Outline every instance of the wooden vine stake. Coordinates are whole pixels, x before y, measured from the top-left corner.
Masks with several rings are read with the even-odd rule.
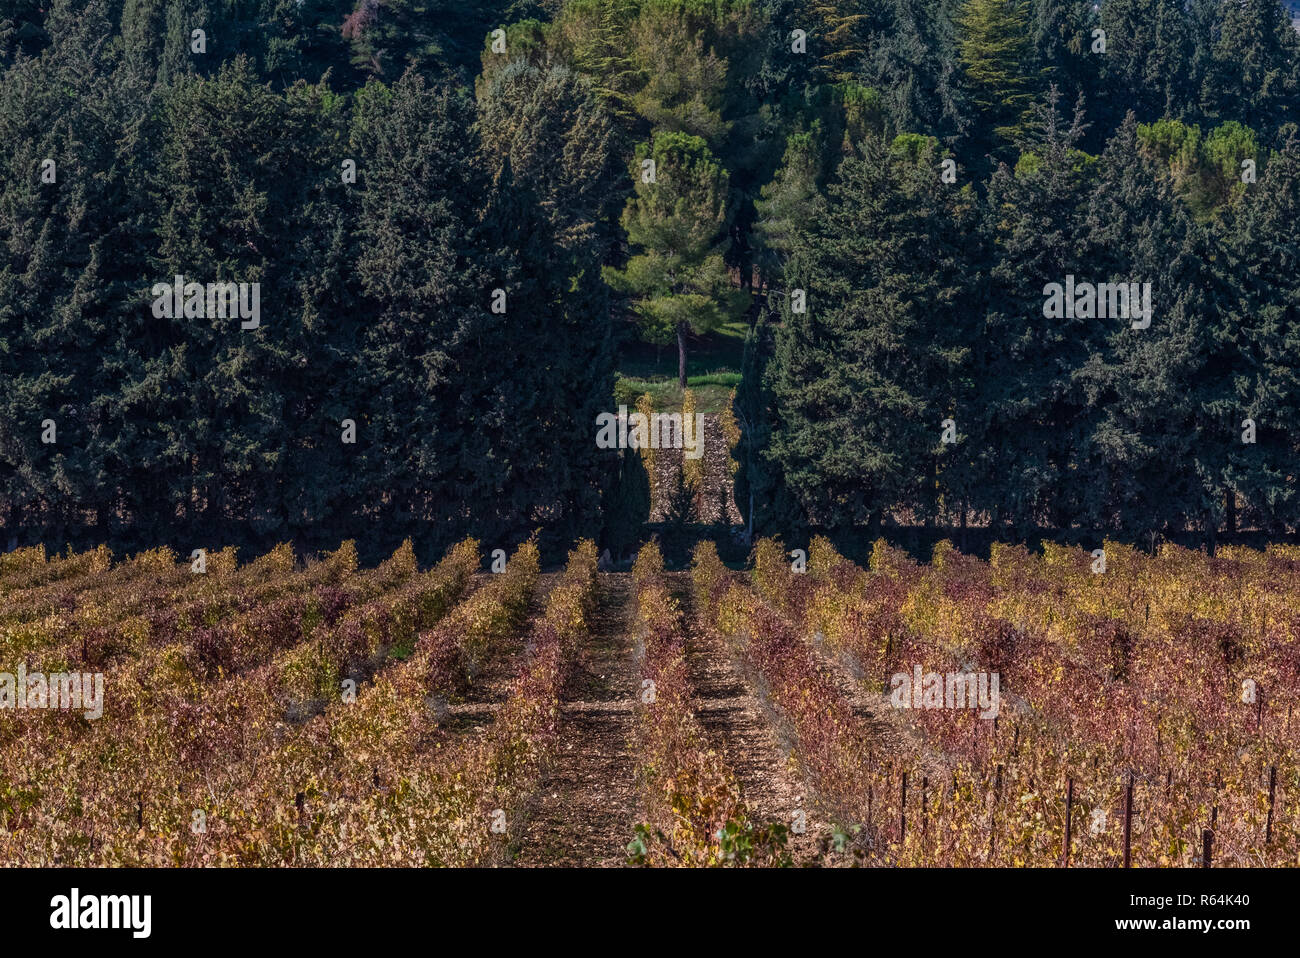
[[[905,843],[906,827],[906,814],[907,780],[908,776],[906,770],[902,773],[900,802],[900,847]]]
[[[1131,865],[1131,829],[1132,821],[1134,780],[1132,770],[1130,770],[1126,789],[1124,812],[1123,847],[1123,867],[1128,869]]]
[[[1069,861],[1071,838],[1073,794],[1073,778],[1069,778],[1067,782],[1067,788],[1065,822],[1062,862],[1062,867],[1069,868]]]
[[[996,811],[1000,795],[1003,769],[1003,765],[999,764],[996,770],[993,801],[990,809],[989,822],[989,842],[988,861],[992,861],[995,853],[996,823]]]
[[[927,810],[927,798],[928,776],[923,776],[921,792],[921,818],[922,834],[923,840],[927,835],[928,831]]]
[[[1267,845],[1271,843],[1273,821],[1274,814],[1276,782],[1276,765],[1270,765],[1269,774],[1269,794],[1266,824],[1265,844]]]

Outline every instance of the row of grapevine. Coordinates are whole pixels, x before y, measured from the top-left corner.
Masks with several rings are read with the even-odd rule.
[[[7,746],[0,754],[0,781],[9,786],[0,799],[0,838],[10,837],[13,860],[47,863],[166,864],[186,861],[205,831],[208,812],[248,774],[262,774],[261,761],[277,749],[302,720],[304,691],[340,698],[336,677],[370,667],[394,651],[414,645],[419,634],[443,616],[463,593],[479,561],[476,542],[458,545],[434,570],[419,576],[406,546],[389,562],[366,574],[378,595],[328,622],[319,616],[311,639],[277,654],[275,642],[249,641],[265,655],[259,663],[250,655],[248,671],[224,677],[203,667],[193,645],[182,642],[150,648],[107,676],[104,718],[87,722],[79,714],[11,710],[0,714]],[[196,815],[204,830],[194,833]]]
[[[77,577],[49,586],[7,593],[0,617],[0,651],[10,663],[22,656],[30,667],[54,671],[73,664],[100,670],[121,655],[137,652],[145,646],[170,644],[206,629],[202,645],[219,654],[229,631],[237,631],[240,624],[259,624],[265,633],[284,623],[276,621],[324,605],[326,610],[348,599],[331,591],[356,573],[356,551],[350,541],[322,560],[295,573],[293,554],[282,546],[242,568],[234,569],[234,550],[223,550],[201,575],[188,563],[178,563],[170,549],[145,552],[111,569],[102,563],[110,561],[105,551],[94,552],[99,560]],[[384,568],[414,566],[413,552],[408,563],[400,551]],[[230,621],[243,615],[245,623]]]
[[[86,674],[105,671],[106,709],[110,722],[131,723],[166,714],[169,725],[185,725],[185,710],[228,678],[268,665],[277,651],[307,645],[311,636],[323,633],[326,639],[347,629],[334,629],[336,623],[355,626],[357,617],[348,614],[357,601],[373,596],[383,596],[417,571],[409,542],[379,568],[357,575],[354,552],[349,544],[307,570],[301,577],[289,570],[284,577],[305,591],[270,600],[261,608],[236,614],[212,626],[186,626],[172,618],[165,627],[133,626],[130,619],[109,628],[75,632],[61,646],[25,656],[27,670],[48,673],[74,671]],[[0,713],[0,742],[24,735],[24,729],[37,729],[51,748],[60,740],[77,741],[90,731],[82,721],[53,721],[41,711],[10,710]],[[472,546],[455,554],[460,558],[412,585],[411,589],[444,595],[444,605],[462,589],[477,559]],[[110,655],[105,650],[105,635],[134,634],[132,643]],[[149,611],[155,623],[166,621],[171,607],[164,605]],[[275,595],[264,583],[247,583],[248,591],[265,596]],[[385,599],[377,599],[381,615],[387,607]],[[304,588],[312,581],[321,582],[313,589]]]
[[[692,572],[697,608],[704,610],[706,621],[729,641],[760,693],[768,700],[794,735],[799,772],[814,794],[822,817],[831,824],[839,848],[852,841],[862,849],[870,838],[862,830],[871,824],[874,796],[861,770],[881,760],[875,736],[868,724],[830,678],[813,650],[800,640],[792,626],[742,579],[723,565],[712,542],[695,547]]]
[[[1153,559],[1107,542],[1105,572],[1094,554],[1047,545],[1041,559],[1022,549],[998,547],[987,564],[940,544],[927,567],[878,542],[869,572],[855,569],[821,540],[813,542],[807,576],[791,572],[779,544],[759,545],[754,579],[771,595],[786,595],[784,610],[807,641],[824,644],[889,709],[892,675],[998,672],[1002,707],[991,721],[970,708],[928,707],[899,710],[899,717],[920,732],[919,741],[903,736],[889,760],[862,770],[869,791],[886,795],[892,861],[907,864],[1197,864],[1211,830],[1215,861],[1225,864],[1297,863],[1295,817],[1286,800],[1297,792],[1295,733],[1289,722],[1295,677],[1295,567],[1286,554],[1237,552],[1216,561],[1170,547]],[[1251,701],[1242,689],[1272,696]]]
[[[680,604],[670,595],[664,578],[662,553],[653,541],[640,550],[633,569],[640,659],[641,689],[636,708],[633,741],[646,821],[639,824],[629,850],[633,863],[656,866],[712,866],[726,864],[772,865],[785,862],[786,825],[778,823],[758,825],[745,804],[737,778],[719,753],[708,746],[706,735],[692,707],[693,693],[686,664],[687,642]]]
[[[457,793],[432,808],[421,805],[418,796],[427,771],[455,750],[457,738],[441,728],[449,697],[464,683],[473,649],[500,648],[522,627],[538,577],[538,555],[531,541],[517,549],[503,574],[494,576],[435,623],[407,613],[396,617],[383,667],[351,694],[333,695],[322,712],[294,721],[277,712],[267,717],[274,736],[218,756],[220,764],[210,774],[218,799],[206,807],[209,827],[205,835],[186,839],[186,862],[255,865],[428,864],[439,830],[431,822],[454,805]],[[434,653],[456,664],[441,676],[431,673],[429,664]],[[460,546],[467,558],[478,553],[475,543]],[[440,655],[450,641],[454,655]]]
[[[594,544],[585,540],[571,553],[564,575],[548,595],[545,611],[528,632],[523,665],[489,727],[478,733],[452,735],[439,727],[439,716],[421,693],[442,677],[414,660],[398,674],[383,677],[354,707],[338,709],[333,739],[348,754],[353,775],[348,798],[318,811],[301,829],[308,843],[300,859],[315,865],[356,865],[468,866],[504,859],[522,831],[525,810],[555,747],[558,734],[560,692],[575,646],[586,634],[595,597],[597,560]],[[492,635],[478,634],[462,648],[477,660],[502,648],[506,635],[490,624]],[[530,542],[511,561],[501,581],[515,569],[536,571],[536,553]],[[465,624],[502,622],[494,611],[483,608],[463,617]],[[501,594],[496,601],[508,609],[512,598]]]

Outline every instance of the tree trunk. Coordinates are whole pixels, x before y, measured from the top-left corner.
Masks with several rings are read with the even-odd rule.
[[[1235,494],[1234,490],[1229,490],[1225,496],[1225,511],[1226,533],[1231,536],[1235,535],[1237,531],[1237,520]]]
[[[686,362],[686,323],[680,322],[677,327],[677,338],[679,353],[679,387],[684,391],[687,385]]]
[[[937,458],[930,455],[927,469],[925,497],[927,512],[923,520],[923,526],[927,529],[934,527],[938,511],[938,491],[937,468]]]

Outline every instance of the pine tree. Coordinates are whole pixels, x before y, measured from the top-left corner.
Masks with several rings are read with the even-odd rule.
[[[1254,132],[1234,121],[1229,121],[1211,130],[1208,136],[1203,136],[1200,127],[1175,120],[1163,120],[1137,127],[1137,133],[1142,149],[1167,168],[1177,193],[1199,221],[1223,218],[1240,200],[1248,189],[1242,178],[1244,161],[1260,163],[1265,152],[1258,143]]]
[[[964,86],[976,114],[974,147],[977,151],[1001,149],[1024,134],[1035,89],[1028,67],[1030,57],[1028,0],[967,0],[958,17],[959,31],[958,48]]]
[[[701,138],[715,152],[720,151],[730,127],[723,116],[726,100],[727,60],[716,51],[711,19],[699,17],[686,3],[661,1],[644,3],[638,18],[629,27],[630,59],[639,81],[639,87],[630,99],[637,114],[657,132],[677,132]]]
[[[701,138],[678,133],[660,133],[651,144],[639,145],[632,171],[637,178],[634,195],[623,212],[622,224],[635,251],[624,269],[606,269],[606,275],[613,289],[629,294],[644,337],[655,344],[677,341],[679,352],[679,386],[686,388],[687,333],[703,334],[743,314],[748,304],[748,295],[733,288],[723,259],[728,245],[728,176]],[[641,174],[646,160],[653,161],[653,182]]]

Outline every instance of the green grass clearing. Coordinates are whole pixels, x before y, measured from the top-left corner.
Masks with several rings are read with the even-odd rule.
[[[695,397],[698,410],[703,413],[718,413],[725,407],[731,392],[740,382],[745,338],[749,329],[748,321],[742,320],[728,324],[704,336],[689,336],[687,346],[687,383]],[[660,347],[632,339],[624,343],[619,363],[615,400],[632,404],[640,394],[649,393],[656,410],[675,411],[681,408],[682,392],[678,387],[678,352],[675,344]]]

